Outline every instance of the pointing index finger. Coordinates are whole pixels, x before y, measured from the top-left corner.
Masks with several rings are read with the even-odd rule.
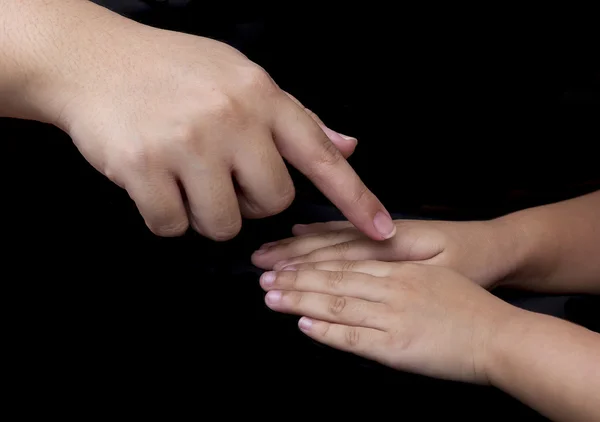
[[[286,96],[278,106],[274,124],[274,138],[280,153],[296,168],[311,180],[320,191],[339,209],[350,222],[366,235],[375,240],[384,240],[395,236],[396,228],[389,214],[383,205],[365,185],[336,147],[328,138],[316,122],[297,105]]]

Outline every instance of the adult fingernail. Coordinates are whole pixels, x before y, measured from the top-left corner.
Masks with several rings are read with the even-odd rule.
[[[306,317],[304,317],[300,318],[298,325],[299,324],[300,329],[307,331],[308,330],[312,327],[313,323],[312,320]]]
[[[274,272],[266,272],[262,275],[261,280],[263,285],[265,286],[269,286],[273,284],[275,280],[276,276]]]
[[[356,143],[358,142],[357,138],[349,136],[339,133],[338,133],[341,137],[348,141],[356,142]]]
[[[388,239],[394,236],[396,232],[396,227],[389,215],[383,212],[379,212],[375,215],[373,223],[376,229],[381,235],[384,239]]]
[[[282,296],[281,292],[277,291],[271,291],[267,293],[266,298],[267,303],[272,304],[276,304],[280,302]]]
[[[323,129],[326,135],[333,141],[339,141],[352,142],[357,143],[357,139],[356,138],[341,134],[328,128],[329,127],[324,127]]]

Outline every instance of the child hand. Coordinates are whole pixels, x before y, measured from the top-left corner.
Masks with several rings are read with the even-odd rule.
[[[501,224],[494,221],[457,222],[441,221],[396,220],[397,234],[391,239],[382,242],[372,241],[347,222],[318,223],[305,226],[297,226],[293,228],[294,237],[264,245],[252,255],[252,262],[260,268],[277,270],[289,264],[335,260],[374,260],[392,262],[402,262],[407,261],[448,267],[457,271],[486,288],[491,288],[497,282],[509,275],[515,265],[515,236]]]
[[[292,265],[281,271],[263,273],[260,284],[267,292],[265,300],[268,307],[278,312],[303,316],[299,322],[300,329],[311,338],[326,345],[370,359],[396,369],[433,377],[484,384],[488,383],[486,363],[488,349],[502,326],[526,311],[512,307],[463,276],[449,269],[430,265],[387,263],[375,261],[327,261]]]

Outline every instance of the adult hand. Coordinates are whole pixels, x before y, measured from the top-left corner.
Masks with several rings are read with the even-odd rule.
[[[453,222],[443,221],[396,220],[397,233],[394,238],[381,242],[375,242],[363,235],[350,222],[333,222],[294,226],[293,233],[297,236],[264,245],[252,255],[253,263],[263,269],[280,269],[284,266],[297,263],[337,260],[372,260],[398,262],[407,261],[450,267],[486,288],[490,288],[509,274],[517,265],[517,240],[514,232],[498,221]]]
[[[502,301],[465,277],[449,269],[430,265],[386,263],[375,261],[327,261],[292,265],[276,272],[265,272],[259,281],[266,292],[265,302],[274,311],[302,316],[298,326],[309,337],[326,345],[370,359],[396,369],[433,377],[482,384],[488,384],[488,349],[495,340],[499,329],[522,311]]]
[[[378,240],[392,237],[395,228],[386,210],[351,168],[340,149],[348,155],[357,143],[325,129],[300,104],[280,89],[265,71],[234,49],[219,41],[148,27],[121,17],[87,2],[67,2],[82,10],[77,15],[81,22],[76,39],[62,40],[66,47],[61,51],[63,68],[52,76],[47,104],[51,108],[52,122],[70,134],[78,148],[92,165],[129,193],[152,231],[163,236],[180,235],[191,225],[201,234],[216,240],[226,240],[235,236],[241,227],[241,217],[260,218],[280,212],[294,199],[294,188],[283,159],[305,174],[367,237]]]

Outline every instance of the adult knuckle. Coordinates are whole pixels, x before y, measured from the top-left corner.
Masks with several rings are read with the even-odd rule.
[[[262,216],[266,217],[278,214],[283,211],[287,209],[293,202],[295,198],[295,188],[291,182],[290,183],[278,189],[278,190],[274,196],[272,201],[264,206],[258,207],[263,211]]]
[[[125,183],[122,177],[123,173],[121,167],[112,162],[110,162],[103,166],[102,172],[108,179],[122,188],[125,188]]]
[[[185,123],[176,126],[171,130],[169,138],[169,142],[161,142],[161,149],[168,149],[172,144],[186,146],[193,145],[197,142],[196,129],[193,124]]]
[[[332,297],[329,302],[329,312],[334,315],[338,315],[340,314],[345,310],[347,302],[345,298],[340,296],[335,296],[337,297]]]
[[[274,91],[273,89],[275,86],[273,81],[269,74],[261,67],[257,65],[252,65],[245,68],[240,72],[238,82],[244,91],[254,93],[259,92],[264,94],[268,94]]]
[[[215,148],[214,142],[211,142],[209,125],[212,125],[216,119],[211,116],[207,118],[201,113],[194,113],[191,117],[187,117],[184,122],[172,126],[166,134],[159,139],[153,142],[153,149],[163,157],[170,159],[181,156],[181,153],[195,157],[195,164],[201,169],[206,167],[206,163],[213,159]]]
[[[322,142],[322,147],[316,159],[316,163],[319,168],[328,168],[337,166],[343,159],[343,157],[337,146],[327,139]]]
[[[238,235],[241,230],[241,219],[236,219],[236,220],[219,223],[213,227],[211,231],[206,236],[210,238],[215,241],[220,242],[227,241],[232,239]]]
[[[148,165],[151,160],[151,153],[142,145],[130,145],[123,146],[116,157],[109,165],[109,173],[114,173],[116,169],[137,170],[142,170],[148,167]]]
[[[369,200],[371,195],[370,191],[366,185],[362,183],[358,186],[358,188],[354,191],[352,202],[356,205],[362,204],[363,203]]]
[[[282,211],[286,209],[291,205],[295,198],[296,194],[295,186],[290,179],[289,182],[284,184],[279,190],[278,195],[278,200],[275,207],[277,211]]]
[[[150,223],[149,226],[150,230],[155,234],[161,237],[177,237],[185,234],[189,227],[189,223],[187,219],[180,219],[171,221],[154,223]]]
[[[205,103],[206,111],[210,115],[208,120],[224,121],[229,122],[240,117],[240,106],[237,99],[234,95],[230,95],[221,91],[215,91]]]

